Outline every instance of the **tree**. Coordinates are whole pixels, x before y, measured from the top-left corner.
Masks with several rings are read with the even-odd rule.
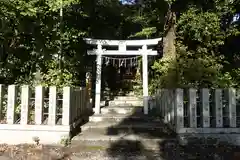
[[[236,60],[233,55],[229,55],[230,49],[226,42],[231,37],[238,37],[239,33],[239,29],[238,25],[232,25],[232,19],[236,12],[237,14],[237,3],[233,2],[208,1],[204,2],[196,1],[185,3],[185,6],[179,5],[181,1],[175,1],[172,7],[177,14],[178,12],[176,27],[177,36],[176,37],[177,42],[175,45],[177,48],[177,54],[176,61],[166,60],[160,59],[162,60],[157,61],[153,67],[157,73],[157,78],[152,81],[162,87],[227,87],[232,86],[236,87],[239,82],[235,79],[239,79],[236,73],[239,69],[227,64],[233,63],[233,59]],[[232,59],[226,58],[231,57]],[[232,44],[233,41],[229,43]]]

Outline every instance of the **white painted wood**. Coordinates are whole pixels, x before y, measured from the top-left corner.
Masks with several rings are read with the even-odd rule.
[[[62,125],[66,125],[66,126],[71,124],[71,103],[72,105],[71,101],[72,103],[71,97],[72,99],[72,88],[70,87],[64,87],[63,90],[63,99],[62,114]]]
[[[100,109],[100,102],[101,98],[100,100],[101,94],[101,80],[102,64],[102,56],[103,55],[99,54],[97,56],[97,63],[96,68],[97,66],[96,73],[97,71],[96,76],[96,81],[95,96],[95,110],[94,108],[95,114],[100,114],[101,110]],[[98,53],[101,53],[102,51],[102,46],[98,44]]]
[[[16,119],[15,115],[16,101],[17,95],[16,90],[16,86],[14,85],[9,85],[8,88],[8,93],[7,108],[7,123],[10,124],[14,124],[15,122],[15,117]]]
[[[42,124],[43,120],[43,115],[44,99],[44,87],[40,86],[36,86],[35,89],[35,124],[38,125]]]
[[[236,89],[232,88],[228,88],[230,89],[227,89],[227,97],[226,97],[228,101],[228,104],[226,105],[229,118],[229,126],[232,127],[237,127],[236,120],[237,120],[236,113]]]
[[[4,118],[3,117],[3,103],[4,93],[3,86],[4,85],[0,84],[0,119]]]
[[[57,105],[56,107],[57,103],[57,90],[56,86],[51,86],[49,89],[49,102],[48,117],[48,125],[55,125],[56,123],[56,117]]]
[[[210,111],[209,96],[209,89],[204,88],[202,89],[201,90],[201,95],[199,96],[201,96],[200,100],[201,98],[201,104],[202,112],[201,116],[202,114],[202,127],[210,127]]]
[[[216,123],[216,127],[223,127],[223,112],[222,108],[223,110],[222,97],[222,89],[216,89],[215,92],[215,111]]]
[[[148,114],[148,102],[149,98],[148,93],[148,57],[147,55],[143,55],[142,58],[142,65],[143,75],[142,73],[143,77],[143,98],[144,110],[144,114]],[[144,53],[147,49],[147,46],[145,45],[143,45],[142,50]]]
[[[189,115],[188,120],[189,120],[190,128],[197,128],[197,104],[196,100],[197,96],[197,90],[192,88],[190,88],[189,91],[189,107],[188,105],[189,109],[188,107],[189,111]]]
[[[150,56],[158,55],[158,52],[156,51],[151,50],[147,50],[144,52],[140,50],[132,51],[127,50],[129,51],[110,50],[103,50],[101,54],[102,55],[120,55],[124,56],[129,55],[127,56],[134,55],[152,55]],[[99,54],[98,50],[88,50],[87,53],[89,55],[97,55]]]
[[[22,125],[26,125],[28,124],[29,112],[30,96],[30,89],[28,85],[23,85],[21,88],[21,119],[20,124]]]
[[[176,97],[175,101],[176,105],[175,111],[176,117],[176,121],[175,123],[176,133],[179,133],[179,130],[182,128],[184,128],[184,111],[183,96],[183,89],[176,89]]]
[[[95,45],[102,44],[100,45],[111,46],[118,46],[120,42],[121,43],[125,43],[128,46],[135,46],[150,45],[154,45],[158,44],[159,40],[160,42],[162,38],[151,39],[141,40],[112,40],[96,39],[86,38],[84,39],[87,44]]]
[[[123,43],[120,42],[118,46],[118,50],[122,52],[125,52],[127,48],[126,49],[126,45],[123,41]]]

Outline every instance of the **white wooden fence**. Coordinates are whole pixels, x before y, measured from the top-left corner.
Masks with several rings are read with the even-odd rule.
[[[227,89],[216,89],[212,90],[204,88],[199,90],[195,89],[182,90],[184,89],[162,89],[157,91],[154,97],[154,105],[157,111],[167,124],[177,133],[213,133],[217,134],[222,133],[230,133],[228,134],[240,133],[240,118],[240,106],[238,106],[238,97],[235,89],[231,88]]]
[[[8,86],[0,85],[0,121],[1,119],[0,128],[0,143],[16,144],[23,143],[33,143],[33,138],[37,136],[41,143],[59,143],[63,137],[69,137],[74,128],[87,116],[90,110],[89,105],[89,97],[86,88],[76,87],[68,87],[60,88],[61,92],[58,92],[59,88],[52,86],[48,88],[44,88],[43,86],[38,86],[32,89],[27,85],[22,86],[10,85]]]

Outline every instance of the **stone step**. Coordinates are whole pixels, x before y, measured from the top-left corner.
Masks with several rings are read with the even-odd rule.
[[[81,145],[82,148],[95,148],[103,150],[111,150],[120,152],[123,150],[129,150],[128,153],[129,153],[143,149],[148,150],[159,150],[159,144],[166,142],[164,138],[160,139],[141,139],[141,141],[133,139],[130,136],[128,137],[114,139],[102,140],[93,140],[95,139],[88,140],[72,139],[71,144],[72,147],[76,146]],[[177,140],[173,139],[170,140],[174,142],[176,143]]]
[[[109,101],[109,106],[143,106],[143,101],[141,100],[112,100],[114,101]]]
[[[143,112],[143,107],[141,106],[137,107],[121,106],[107,106],[102,108],[101,109],[101,113],[104,114],[112,113],[112,114],[116,113],[114,114],[128,114],[136,112]]]
[[[91,128],[80,133],[79,136],[89,136],[90,134],[94,135],[105,136],[119,137],[120,136],[122,137],[128,135],[135,135],[137,139],[138,138],[140,139],[143,138],[163,138],[161,137],[168,138],[173,137],[174,134],[168,128],[164,126],[158,128],[154,127],[150,128],[130,128],[132,127],[126,128],[118,128],[116,125],[115,127],[103,128]],[[100,138],[99,140],[101,140]]]
[[[153,149],[154,148],[159,149],[159,144],[167,140],[171,140],[175,141],[176,138],[173,136],[162,136],[161,138],[160,134],[158,137],[150,136],[145,133],[139,134],[141,133],[132,133],[128,132],[124,133],[125,132],[110,135],[104,134],[105,132],[97,130],[96,131],[90,130],[88,131],[83,132],[77,136],[73,137],[72,142],[71,140],[72,145],[76,144],[87,145],[87,146],[92,145],[106,147],[111,147],[114,145],[124,145],[121,147],[129,147],[129,145],[133,144],[133,146],[136,145],[140,145],[144,147],[145,148],[149,148]]]
[[[126,136],[123,138],[121,137],[112,139],[104,140],[93,140],[95,139],[88,140],[72,139],[71,144],[72,148],[74,148],[74,146],[79,146],[80,144],[82,148],[94,148],[102,150],[109,150],[118,151],[118,153],[122,151],[128,151],[125,153],[131,153],[135,151],[148,150],[154,150],[159,151],[161,146],[161,144],[163,144],[166,142],[170,143],[170,145],[175,145],[178,143],[177,139],[173,138],[169,139],[163,138],[149,139],[145,139],[137,140],[133,138],[129,135],[130,136]],[[172,151],[173,150],[176,148],[172,147]]]
[[[121,123],[115,122],[88,122],[88,123],[82,126],[81,127],[81,131],[85,131],[89,129],[107,129],[111,128],[122,129],[147,129],[145,130],[152,129],[162,129],[165,125],[161,122],[133,122],[129,124],[130,123],[119,122]]]
[[[138,101],[138,100],[142,101],[142,98],[134,96],[118,96],[114,98],[114,100],[127,101]]]
[[[136,122],[134,121],[141,122],[158,121],[160,121],[160,117],[150,117],[149,115],[137,114],[133,115],[135,114],[121,114],[123,115],[117,114],[100,114],[98,115],[94,115],[89,117],[89,121],[92,122],[99,122],[103,121],[112,122],[123,122],[127,123],[128,121],[131,125],[131,122]]]

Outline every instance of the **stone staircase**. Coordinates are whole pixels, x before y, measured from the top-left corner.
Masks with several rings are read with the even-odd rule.
[[[80,144],[84,146],[97,146],[106,148],[110,148],[117,145],[119,147],[139,147],[140,143],[142,148],[147,149],[159,149],[159,144],[167,139],[170,140],[174,140],[174,136],[171,131],[167,128],[159,118],[153,114],[145,115],[143,113],[142,99],[138,98],[134,96],[117,96],[114,100],[110,101],[108,106],[101,107],[101,114],[97,115],[94,115],[89,118],[89,122],[82,126],[81,127],[81,133],[72,139],[72,145],[78,145]]]

